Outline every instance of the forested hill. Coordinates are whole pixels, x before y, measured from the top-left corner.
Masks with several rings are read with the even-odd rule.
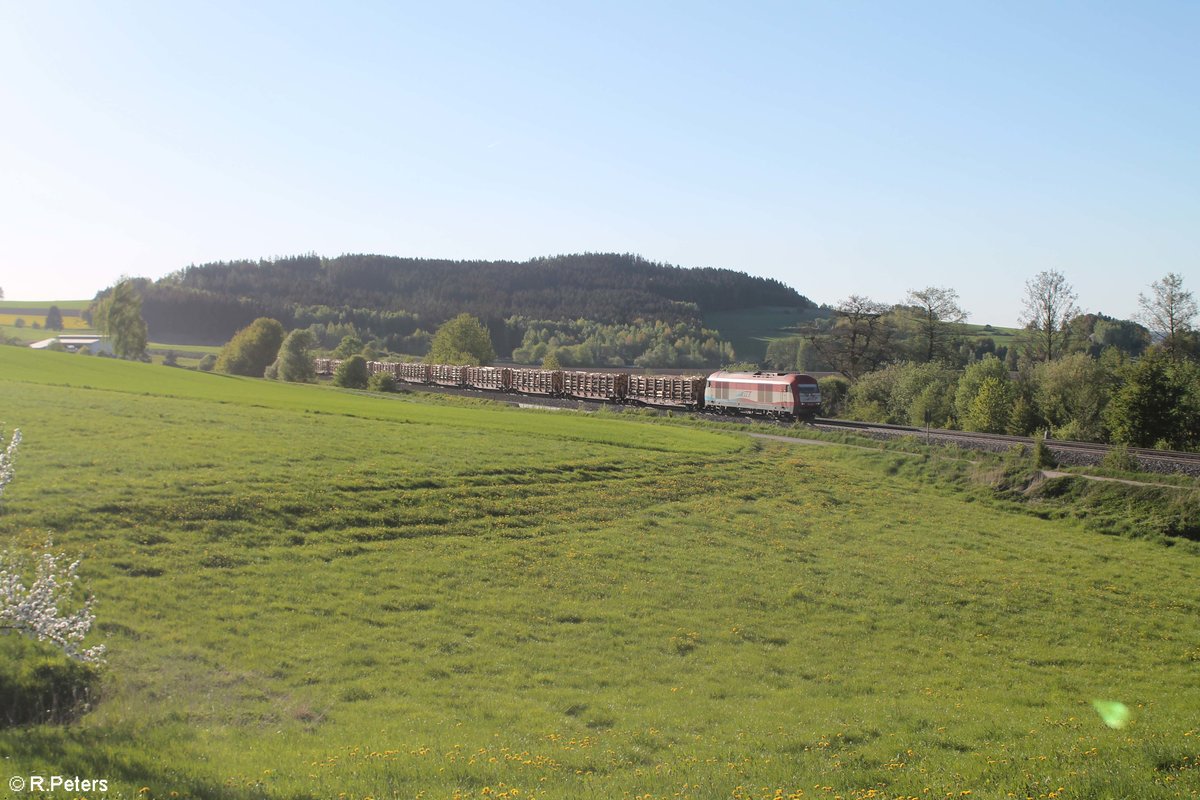
[[[333,311],[379,333],[430,329],[458,313],[469,312],[494,325],[513,316],[544,320],[594,320],[605,323],[627,323],[636,319],[697,322],[700,313],[763,306],[811,307],[814,303],[779,281],[754,277],[728,269],[686,268],[654,263],[635,255],[591,253],[531,259],[524,262],[417,259],[374,255],[345,255],[330,259],[312,255],[269,260],[220,262],[189,267],[143,287],[144,311],[152,336],[161,341],[223,341],[258,316],[272,316],[290,327],[304,326],[315,316],[326,318]]]

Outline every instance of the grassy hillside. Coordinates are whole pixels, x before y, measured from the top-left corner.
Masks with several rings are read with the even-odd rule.
[[[767,346],[773,340],[792,336],[818,318],[828,316],[832,313],[826,308],[760,307],[730,311],[710,312],[703,314],[704,326],[718,330],[733,346],[738,360],[756,362],[764,361]],[[981,324],[964,324],[957,327],[960,335],[968,342],[991,337],[998,346],[1008,347],[1019,342],[1022,333],[1019,329],[998,327]]]
[[[836,446],[807,447],[597,415],[521,411],[478,402],[373,396],[0,347],[3,421],[26,432],[16,475],[0,506],[0,539],[12,547],[34,547],[52,530],[57,547],[83,556],[82,578],[99,599],[99,634],[111,648],[102,700],[75,725],[0,731],[10,772],[109,777],[113,797],[686,797],[695,798],[1194,797],[1198,795],[1200,615],[1195,554],[985,506],[904,478],[904,456]],[[1089,707],[1093,698],[1121,699],[1135,711],[1130,727],[1111,731]]]
[[[1020,342],[1024,332],[1020,328],[998,327],[985,324],[963,324],[958,326],[963,337],[970,340],[989,338],[993,339],[998,347],[1002,346],[1009,347]]]
[[[797,327],[829,312],[816,308],[799,308],[770,306],[730,311],[704,313],[704,323],[706,327],[719,330],[724,338],[732,343],[737,360],[757,362],[765,358],[766,348],[771,340],[795,335]]]

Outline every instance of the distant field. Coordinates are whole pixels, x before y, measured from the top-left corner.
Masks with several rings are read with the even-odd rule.
[[[56,547],[83,556],[82,579],[98,599],[98,631],[111,649],[102,700],[78,724],[0,731],[8,773],[109,777],[112,797],[298,798],[892,798],[1194,798],[1200,795],[1200,601],[1197,550],[1107,536],[989,504],[905,476],[927,457],[844,447],[785,444],[604,414],[547,413],[414,395],[384,397],[0,346],[0,419],[26,433],[14,479],[0,504],[0,543],[32,548],[53,530]],[[1122,731],[1107,728],[1090,706],[1096,697],[1129,703],[1134,722]]]
[[[20,343],[29,343],[38,341],[51,337],[40,329],[33,329],[28,326],[19,328],[11,325],[0,325],[0,341],[7,342],[11,340],[15,340]]]
[[[1015,328],[997,327],[986,325],[964,324],[959,326],[964,336],[977,339],[984,338],[992,338],[998,346],[1008,346],[1016,342],[1024,333],[1021,329]]]
[[[208,354],[219,354],[222,348],[221,346],[201,345],[183,345],[151,342],[147,345],[149,350],[157,352],[164,352],[173,351],[178,354],[189,354],[197,356],[202,356]]]
[[[27,328],[31,328],[35,321],[40,327],[45,323],[45,314],[38,315],[5,313],[0,311],[0,325],[14,327],[17,319],[23,319]],[[62,319],[65,333],[74,330],[86,330],[90,329],[86,321],[79,317],[63,314]]]
[[[730,312],[704,314],[704,326],[719,330],[725,339],[733,344],[738,361],[762,361],[765,357],[766,348],[771,340],[796,335],[798,328],[818,317],[830,315],[830,311],[817,309],[804,310],[771,307]],[[986,325],[965,324],[958,327],[962,335],[970,339],[993,338],[998,346],[1008,346],[1014,343],[1022,333],[1019,329],[994,327]]]
[[[0,314],[9,309],[39,309],[43,318],[51,305],[57,305],[61,312],[73,311],[77,312],[86,309],[93,300],[0,300]]]
[[[70,333],[91,330],[86,322],[79,316],[79,312],[87,308],[91,300],[57,301],[34,301],[0,300],[0,339],[16,338],[26,342],[38,341],[53,336],[55,331],[46,332],[42,330],[50,305],[57,305],[63,317],[64,333]],[[23,327],[17,328],[15,324],[19,318],[25,322]],[[40,328],[35,330],[31,326],[36,322]]]

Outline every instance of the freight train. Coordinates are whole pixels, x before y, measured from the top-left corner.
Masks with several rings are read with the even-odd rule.
[[[559,398],[567,398],[690,410],[721,414],[752,415],[794,420],[812,418],[820,408],[820,393],[816,379],[806,374],[793,373],[717,371],[708,376],[669,376],[510,367],[485,367],[368,361],[369,374],[387,373],[400,382]],[[315,361],[316,373],[331,376],[342,361],[318,357]]]

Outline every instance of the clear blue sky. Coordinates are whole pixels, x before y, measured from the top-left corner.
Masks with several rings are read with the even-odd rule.
[[[1016,323],[1024,281],[1043,269],[1059,269],[1074,283],[1082,308],[1127,318],[1151,281],[1173,270],[1200,291],[1200,3],[535,2],[495,3],[42,2],[0,0],[0,284],[9,299],[87,297],[125,273],[157,277],[191,263],[311,252],[493,259],[588,251],[632,252],[677,265],[726,267],[780,279],[821,303],[858,293],[894,303],[911,287],[952,286],[976,322]]]

